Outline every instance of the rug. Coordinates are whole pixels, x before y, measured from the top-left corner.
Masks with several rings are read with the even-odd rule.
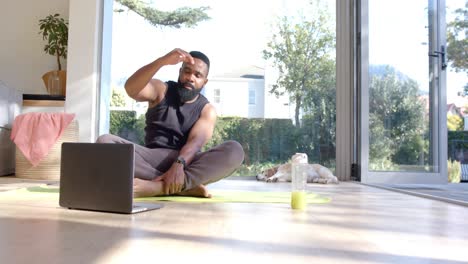
[[[290,192],[256,191],[219,190],[209,190],[213,198],[203,198],[180,196],[168,196],[154,197],[136,198],[135,201],[148,202],[159,202],[163,201],[174,202],[224,203],[290,203],[291,196]],[[43,185],[41,186],[37,186],[2,192],[0,196],[4,198],[8,197],[12,198],[17,197],[34,199],[39,198],[49,198],[58,199],[59,187]],[[313,193],[307,193],[306,195],[307,203],[314,204],[323,204],[331,201],[330,197],[326,197]]]

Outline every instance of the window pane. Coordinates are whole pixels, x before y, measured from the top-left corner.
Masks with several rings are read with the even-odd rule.
[[[255,90],[251,89],[249,89],[249,105],[255,105],[256,99],[256,97]]]
[[[214,89],[214,103],[220,103],[221,101],[221,93],[220,89]]]
[[[178,28],[163,26],[155,26],[123,5],[115,4],[114,9],[123,11],[113,14],[113,37],[112,78],[115,89],[123,92],[123,82],[137,69],[177,47],[187,50],[199,50],[210,56],[211,66],[207,84],[202,92],[216,108],[219,117],[213,138],[206,147],[211,147],[225,140],[234,139],[241,143],[246,154],[244,164],[235,174],[245,176],[257,175],[262,169],[278,164],[288,162],[291,156],[297,152],[308,153],[309,163],[319,163],[334,170],[335,164],[335,0],[310,1],[306,0],[289,1],[283,0],[261,1],[219,1],[213,0],[187,1],[176,0],[172,1],[152,1],[150,6],[160,10],[167,11],[187,6],[191,8],[209,7],[203,11],[210,19],[197,22],[191,27],[182,26]],[[119,109],[135,112],[136,122],[110,122],[120,136],[122,131],[135,129],[138,139],[143,132],[145,107],[133,102],[128,102]],[[162,67],[155,77],[164,81],[177,79],[179,66]]]
[[[391,1],[369,0],[369,140],[370,144],[369,155],[369,169],[375,171],[433,171],[433,164],[431,147],[433,143],[432,132],[430,128],[432,115],[434,111],[432,101],[434,100],[431,86],[437,81],[437,74],[431,74],[432,62],[428,55],[431,43],[430,29],[436,26],[431,18],[434,10],[428,5],[429,1],[409,1],[399,0]],[[394,20],[394,14],[398,14],[401,19]]]

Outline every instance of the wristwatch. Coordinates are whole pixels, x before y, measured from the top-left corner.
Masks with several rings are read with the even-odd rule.
[[[185,159],[181,156],[178,156],[176,161],[175,162],[183,165],[184,169],[186,165],[186,163]]]

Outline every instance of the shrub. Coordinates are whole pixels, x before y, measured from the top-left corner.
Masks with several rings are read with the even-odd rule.
[[[461,164],[459,161],[453,160],[449,160],[448,163],[448,181],[451,183],[459,183],[461,179],[461,174],[460,176],[461,168]]]

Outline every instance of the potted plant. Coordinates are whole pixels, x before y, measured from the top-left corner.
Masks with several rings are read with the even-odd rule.
[[[58,14],[54,14],[39,20],[40,33],[47,43],[44,47],[44,51],[48,54],[55,56],[57,61],[57,70],[50,71],[44,74],[42,78],[47,89],[50,94],[57,94],[65,96],[66,76],[66,71],[62,69],[61,59],[67,59],[68,37],[68,22]]]

